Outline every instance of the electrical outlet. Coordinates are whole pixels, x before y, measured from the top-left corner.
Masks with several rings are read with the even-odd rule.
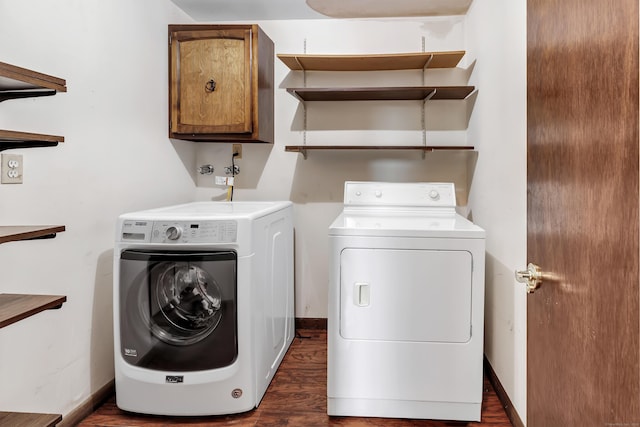
[[[23,183],[23,155],[2,153],[1,156],[1,165],[0,169],[1,177],[0,182],[4,184],[19,184]]]
[[[232,154],[236,154],[237,153],[236,159],[241,159],[242,157],[242,144],[233,144],[232,149]]]

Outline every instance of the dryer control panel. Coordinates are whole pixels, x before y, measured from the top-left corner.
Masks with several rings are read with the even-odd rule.
[[[359,206],[368,207],[383,206],[396,207],[414,207],[421,208],[432,207],[455,208],[456,204],[455,188],[453,183],[400,183],[378,182],[359,182],[349,181],[345,183],[344,198],[344,205],[355,207]]]
[[[133,220],[126,220],[122,222],[121,241],[131,241],[153,243],[235,243],[237,239],[237,221],[233,220],[203,221],[155,221]]]

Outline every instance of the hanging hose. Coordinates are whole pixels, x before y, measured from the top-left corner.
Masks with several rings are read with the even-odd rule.
[[[232,155],[232,163],[231,167],[232,179],[232,184],[228,186],[227,193],[227,201],[232,201],[233,199],[233,189],[235,178],[235,172],[236,168],[235,163],[235,157],[239,155],[239,153],[235,152]]]

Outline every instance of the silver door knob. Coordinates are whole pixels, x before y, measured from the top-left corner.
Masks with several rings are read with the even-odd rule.
[[[532,293],[538,288],[539,288],[542,282],[543,274],[541,268],[533,263],[529,263],[526,270],[515,271],[516,280],[521,283],[525,283],[527,287],[527,292]]]

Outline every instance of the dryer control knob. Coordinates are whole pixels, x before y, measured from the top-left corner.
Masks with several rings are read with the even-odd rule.
[[[383,191],[377,190],[375,192],[375,197],[378,198],[382,197],[382,192]]]
[[[182,231],[180,227],[175,226],[171,226],[167,228],[165,233],[166,237],[170,240],[176,240],[180,238],[182,234]]]
[[[433,200],[438,200],[440,196],[437,190],[431,190],[429,193],[429,197]]]

